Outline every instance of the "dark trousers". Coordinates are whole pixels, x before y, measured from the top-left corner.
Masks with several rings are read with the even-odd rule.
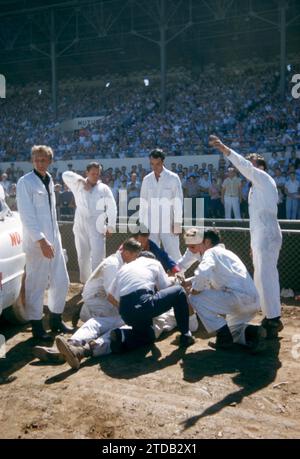
[[[126,324],[132,326],[132,329],[123,329],[125,336],[125,347],[128,349],[133,349],[143,345],[153,343],[155,339],[154,331],[152,327],[152,323],[153,318],[165,313],[173,307],[178,327],[182,334],[189,332],[189,309],[187,300],[184,289],[180,285],[175,285],[167,288],[155,293],[145,290],[139,290],[130,294],[120,298],[120,315]]]

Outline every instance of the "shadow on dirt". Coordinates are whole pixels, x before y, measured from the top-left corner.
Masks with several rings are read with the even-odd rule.
[[[150,346],[145,346],[135,351],[124,354],[112,355],[112,354],[98,358],[91,358],[82,362],[80,368],[99,365],[99,371],[101,371],[113,378],[120,379],[132,379],[144,374],[152,373],[169,366],[175,365],[185,356],[185,350],[177,348],[168,356],[163,359],[159,360],[161,353],[158,347],[155,344]],[[44,384],[54,384],[63,381],[76,372],[77,371],[69,369],[46,380]]]
[[[217,375],[229,374],[233,374],[232,380],[240,389],[227,395],[221,400],[207,408],[198,415],[191,417],[182,423],[184,430],[194,426],[200,419],[217,414],[224,408],[233,404],[240,404],[244,398],[257,392],[268,386],[275,380],[277,372],[282,365],[279,359],[280,341],[273,340],[267,342],[267,348],[262,354],[256,355],[249,354],[241,348],[237,347],[233,352],[206,350],[188,354],[183,358],[182,365],[184,376],[184,380],[191,383],[196,383],[200,381],[205,377],[213,377]]]
[[[29,338],[18,343],[7,351],[6,357],[0,360],[0,385],[11,383],[17,379],[15,373],[34,360],[33,347],[37,345],[44,345],[46,344],[32,337],[31,332],[31,326],[29,323],[24,325],[13,325],[1,317],[0,326],[0,334],[4,334],[6,343],[20,333],[28,332]],[[79,318],[79,313],[81,305],[81,295],[76,295],[67,302],[65,308],[64,319],[68,321],[73,320],[74,316]],[[49,313],[48,308],[44,305],[44,325],[46,329],[49,329],[48,319]],[[51,333],[53,337],[53,341],[45,345],[50,346],[53,344],[56,335]]]

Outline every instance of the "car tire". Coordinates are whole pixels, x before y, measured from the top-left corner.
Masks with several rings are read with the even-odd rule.
[[[7,321],[15,325],[25,324],[29,322],[26,320],[25,315],[23,298],[21,292],[19,296],[19,297],[13,305],[3,310],[2,315],[6,321]]]

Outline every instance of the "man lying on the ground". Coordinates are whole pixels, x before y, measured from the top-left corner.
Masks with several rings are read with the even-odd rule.
[[[216,332],[216,339],[215,348],[230,348],[235,342],[247,346],[255,353],[264,349],[264,340],[266,333],[263,327],[249,324],[259,310],[259,297],[253,281],[242,261],[232,252],[226,249],[224,245],[220,243],[220,239],[218,233],[212,230],[205,230],[201,247],[202,260],[195,272],[195,276],[192,282],[189,300],[208,333]]]

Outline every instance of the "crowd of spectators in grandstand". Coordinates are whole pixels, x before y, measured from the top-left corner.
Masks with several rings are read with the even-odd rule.
[[[24,171],[14,166],[13,161],[26,161],[32,144],[48,144],[55,150],[55,160],[95,159],[112,158],[126,158],[137,157],[137,162],[129,172],[125,166],[103,171],[103,181],[110,186],[117,202],[120,188],[127,189],[129,198],[139,196],[141,181],[147,172],[139,163],[138,158],[148,156],[150,150],[156,146],[162,148],[169,156],[195,155],[194,165],[187,168],[180,165],[180,160],[172,165],[171,169],[179,175],[186,197],[204,197],[206,204],[206,216],[223,217],[222,186],[227,174],[227,167],[221,159],[217,168],[199,161],[199,155],[217,153],[208,146],[208,135],[215,133],[240,153],[263,152],[273,152],[269,165],[269,172],[275,179],[280,195],[279,218],[299,218],[300,208],[297,186],[300,182],[300,164],[296,156],[300,146],[300,105],[288,90],[285,100],[280,99],[278,91],[279,74],[273,66],[232,66],[217,70],[212,64],[197,76],[183,69],[173,72],[168,79],[167,92],[167,109],[165,114],[160,113],[160,93],[158,76],[149,77],[149,85],[145,87],[141,75],[112,79],[110,84],[98,83],[96,79],[92,84],[73,80],[61,84],[58,101],[58,119],[53,118],[50,87],[35,84],[30,87],[16,88],[7,99],[0,100],[0,161],[13,162],[6,171],[2,171],[1,181],[11,206],[15,206],[15,184]],[[70,192],[65,189],[60,176],[54,168],[59,216],[73,216],[74,202]],[[87,117],[102,116],[101,121],[78,131],[61,132],[60,122],[78,117]],[[249,185],[241,176],[241,186],[240,197],[242,218],[247,216],[247,194]]]
[[[220,69],[210,66],[199,75],[194,75],[188,71],[172,72],[168,78],[167,91],[167,109],[164,115],[160,111],[160,89],[158,76],[149,79],[149,85],[145,87],[142,76],[114,79],[106,88],[104,81],[90,85],[79,82],[62,83],[58,95],[58,117],[55,121],[51,105],[51,88],[42,85],[15,89],[7,99],[0,100],[0,161],[27,160],[30,147],[34,144],[50,144],[58,160],[145,157],[151,148],[159,146],[171,155],[193,155],[215,153],[208,145],[208,137],[213,131],[242,153],[273,151],[279,152],[285,147],[300,147],[300,106],[288,90],[284,101],[280,99],[278,89],[279,76],[276,67],[231,67]],[[70,132],[62,132],[59,125],[62,121],[80,117],[103,116],[101,120],[90,127]]]

